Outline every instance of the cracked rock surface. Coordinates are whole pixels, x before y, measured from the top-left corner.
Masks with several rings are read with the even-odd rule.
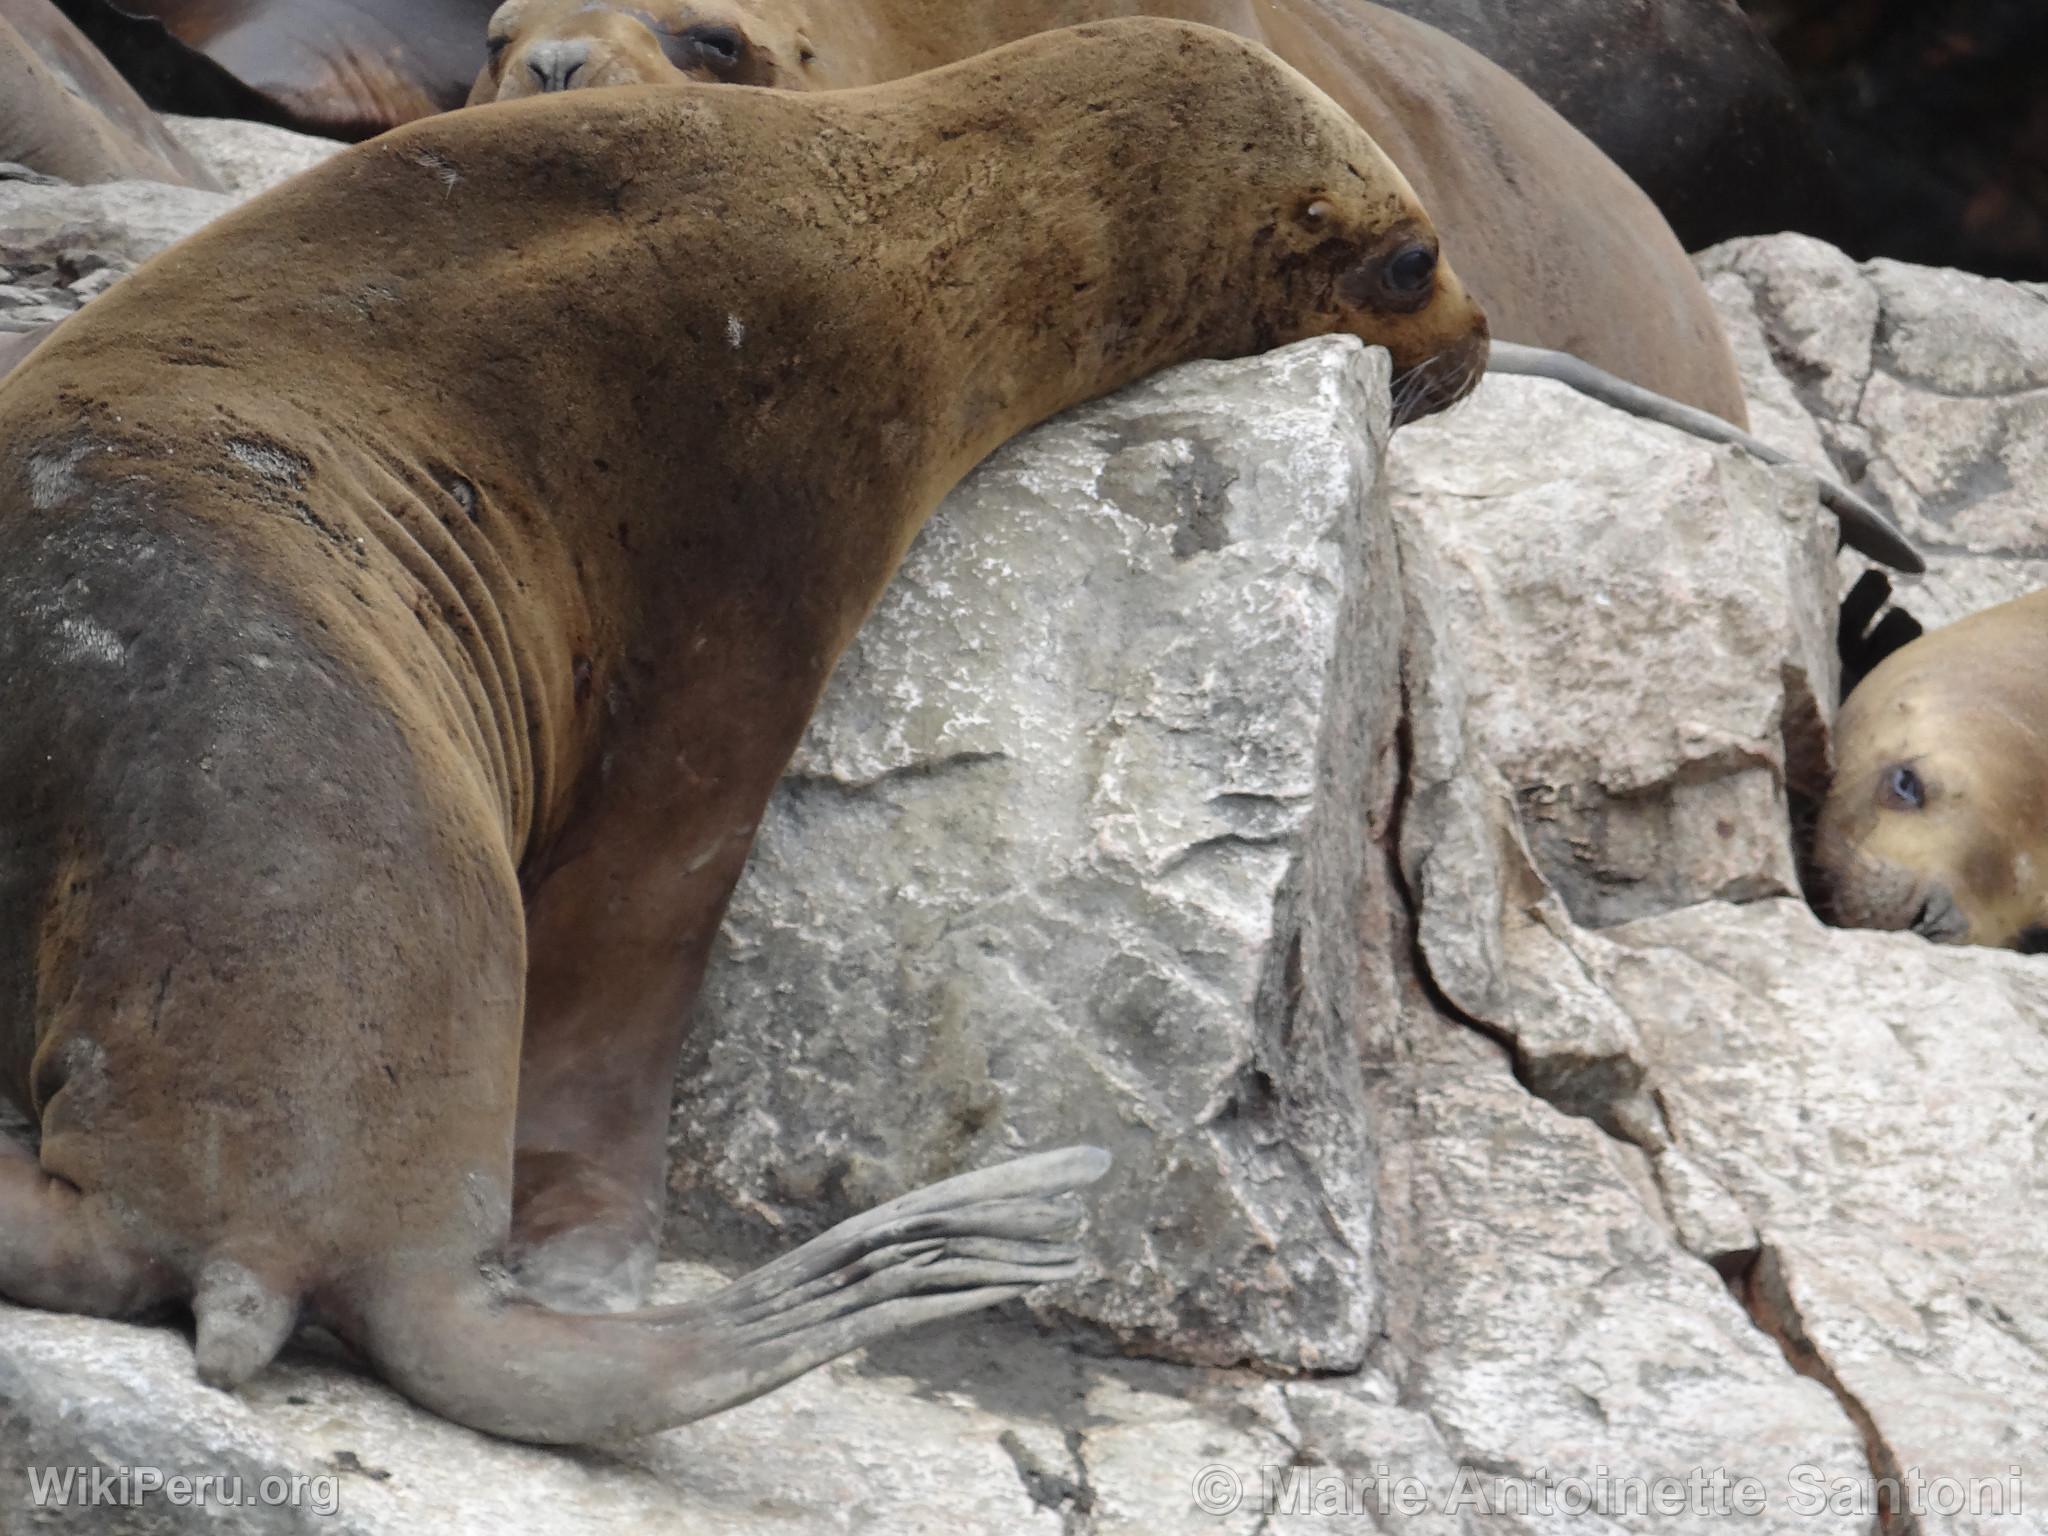
[[[849,658],[762,830],[678,1086],[671,1234],[676,1257],[744,1268],[857,1207],[1006,1153],[1085,1135],[1118,1151],[1087,1234],[1091,1273],[1042,1303],[896,1338],[732,1413],[644,1442],[567,1455],[495,1444],[421,1415],[331,1357],[302,1349],[237,1400],[199,1388],[181,1335],[0,1309],[0,1530],[876,1532],[1458,1536],[1719,1531],[1981,1536],[2048,1532],[2048,960],[1823,928],[1800,900],[1792,825],[1827,764],[1841,559],[1802,478],[1616,415],[1540,380],[1494,379],[1461,411],[1403,430],[1385,460],[1385,359],[1333,340],[1246,362],[1185,368],[1046,426],[999,453],[943,509]],[[1935,572],[1903,599],[1965,610],[2019,591],[2040,520],[2038,294],[1776,239],[1725,246],[1705,260],[1742,352],[1760,432],[1840,465],[1936,548]],[[333,1477],[339,1516],[275,1508],[34,1506],[30,1471],[55,1465]],[[663,1269],[670,1294],[716,1283],[697,1261]]]

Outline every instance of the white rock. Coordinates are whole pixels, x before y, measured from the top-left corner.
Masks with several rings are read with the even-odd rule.
[[[335,140],[252,121],[169,115],[164,120],[170,130],[219,180],[236,202],[256,195],[317,164],[348,146]]]

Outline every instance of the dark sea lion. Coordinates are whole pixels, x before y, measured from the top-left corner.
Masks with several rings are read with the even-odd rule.
[[[219,220],[110,289],[0,387],[0,1085],[40,1124],[40,1163],[18,1146],[0,1158],[0,1296],[115,1315],[190,1296],[204,1376],[231,1385],[263,1367],[300,1318],[327,1324],[412,1398],[458,1421],[520,1439],[569,1442],[653,1430],[734,1404],[907,1322],[981,1307],[1072,1271],[1073,1190],[1102,1171],[1083,1148],[953,1180],[857,1219],[698,1305],[602,1318],[548,1310],[505,1282],[507,1264],[556,1294],[639,1274],[653,1248],[673,1068],[685,1013],[762,810],[841,653],[939,499],[989,450],[1032,423],[1172,363],[1349,332],[1390,348],[1410,413],[1450,404],[1482,370],[1487,336],[1411,190],[1356,123],[1269,53],[1205,28],[1131,21],[1053,33],[890,87],[831,94],[677,88],[578,93],[430,119],[333,158]]]
[[[1734,0],[1387,0],[1392,8],[1453,35],[1514,75],[1594,142],[1651,197],[1689,251],[1735,236],[1797,230],[1841,244],[1849,225],[1838,173],[1787,66],[1752,20]]]
[[[175,138],[101,53],[47,0],[0,0],[0,158],[79,185],[140,178],[219,191],[219,183]]]
[[[1815,861],[1830,914],[1848,926],[1914,930],[1931,939],[2033,950],[2048,948],[2048,592],[2039,592],[1983,611],[1905,644],[1877,665],[1846,700],[1835,731],[1837,769],[1817,829]]]
[[[1443,234],[1448,252],[1501,338],[1573,353],[1603,370],[1742,426],[1748,422],[1739,376],[1716,310],[1682,246],[1650,200],[1593,144],[1510,75],[1455,39],[1366,0],[508,0],[490,20],[491,56],[470,95],[472,104],[586,84],[691,79],[818,89],[865,85],[942,65],[1042,30],[1113,15],[1160,14],[1213,25],[1266,44],[1331,95],[1400,167]],[[552,57],[547,71],[532,67],[536,48]]]

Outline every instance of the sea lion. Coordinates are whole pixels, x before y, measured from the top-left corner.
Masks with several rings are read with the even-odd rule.
[[[55,321],[24,332],[0,332],[0,377],[4,377],[10,370],[22,361],[55,329]]]
[[[1817,828],[1815,858],[1824,903],[1845,926],[1914,930],[1931,939],[2038,951],[2048,948],[2048,590],[1987,609],[1913,640],[1883,660],[1847,698],[1836,728],[1837,767]]]
[[[492,11],[492,0],[61,0],[69,12],[163,110],[193,114],[247,116],[312,133],[354,141],[459,105],[483,57],[482,29]]]
[[[1647,193],[1689,251],[1737,236],[1795,230],[1841,244],[1849,229],[1848,209],[1835,165],[1784,61],[1740,5],[1718,0],[1386,0],[1393,9],[1451,34],[1515,76],[1589,138]]]
[[[672,1074],[686,1010],[760,814],[839,656],[938,500],[988,451],[1031,423],[1181,359],[1245,355],[1316,334],[1352,333],[1390,348],[1407,414],[1452,403],[1482,371],[1487,333],[1410,188],[1356,124],[1269,52],[1208,28],[1131,20],[1052,33],[889,87],[829,94],[686,88],[575,93],[430,119],[328,160],[163,253],[70,320],[0,386],[0,1083],[41,1125],[41,1155],[0,1158],[0,1297],[115,1314],[191,1296],[203,1375],[231,1385],[264,1366],[300,1317],[324,1321],[406,1394],[453,1420],[551,1443],[649,1431],[734,1404],[906,1321],[978,1307],[1072,1271],[1070,1191],[1102,1170],[1085,1148],[958,1180],[848,1224],[695,1307],[598,1318],[554,1311],[505,1289],[504,1264],[558,1293],[641,1271],[653,1252]]]
[[[471,105],[598,83],[699,79],[817,90],[865,85],[945,64],[1039,31],[1113,15],[1158,14],[1216,26],[1267,45],[1330,94],[1399,167],[1432,215],[1462,276],[1502,339],[1570,352],[1604,370],[1741,426],[1748,421],[1738,372],[1717,312],[1680,242],[1649,199],[1595,146],[1509,74],[1443,32],[1364,0],[505,0],[486,29],[490,55],[470,94]],[[717,48],[692,48],[689,41],[714,36]]]
[[[174,137],[101,53],[47,0],[0,0],[0,158],[80,185],[138,178],[219,191],[219,183]]]

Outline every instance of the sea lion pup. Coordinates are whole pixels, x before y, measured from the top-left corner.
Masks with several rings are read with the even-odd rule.
[[[450,1418],[513,1438],[566,1443],[655,1430],[737,1403],[908,1322],[973,1309],[1072,1272],[1070,1191],[1101,1172],[1102,1154],[1079,1148],[950,1181],[854,1220],[697,1306],[619,1316],[570,1316],[510,1292],[506,1263],[555,1290],[642,1273],[653,1252],[672,1077],[685,1013],[760,814],[839,656],[939,499],[990,449],[1036,421],[1170,364],[1349,332],[1390,348],[1410,413],[1448,405],[1482,370],[1487,335],[1408,187],[1351,119],[1265,50],[1201,27],[1128,21],[1054,33],[891,87],[823,95],[686,88],[577,93],[426,120],[326,161],[164,253],[62,326],[0,389],[0,1083],[41,1125],[41,1154],[0,1157],[0,1296],[115,1315],[191,1296],[203,1374],[231,1385],[263,1367],[302,1317],[350,1339],[400,1390]]]
[[[1366,0],[505,0],[487,26],[489,57],[468,97],[472,105],[558,88],[688,79],[814,90],[863,86],[928,70],[1048,29],[1116,16],[1161,15],[1220,27],[1271,47],[1352,115],[1407,178],[1443,236],[1446,248],[1499,338],[1568,352],[1648,389],[1747,426],[1741,380],[1718,313],[1684,249],[1650,199],[1603,153],[1517,79],[1450,35]]]
[[[1818,824],[1815,853],[1824,903],[1845,926],[1914,930],[1931,939],[2039,951],[2048,948],[2048,666],[2048,590],[1987,609],[1913,640],[1875,667],[1844,703],[1836,729],[1837,769]]]

